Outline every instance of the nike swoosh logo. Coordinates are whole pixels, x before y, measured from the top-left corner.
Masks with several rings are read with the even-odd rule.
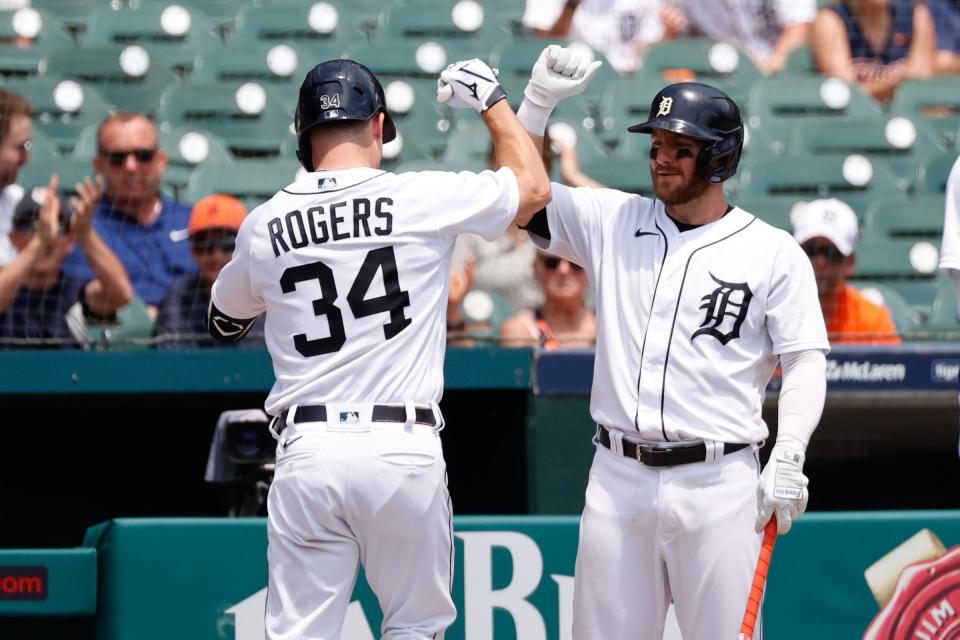
[[[655,232],[651,232],[647,231],[637,230],[635,233],[635,237],[648,236],[652,236],[659,235]]]
[[[169,232],[169,237],[172,242],[179,242],[185,240],[189,238],[189,233],[188,229],[181,229],[177,230],[173,230]]]

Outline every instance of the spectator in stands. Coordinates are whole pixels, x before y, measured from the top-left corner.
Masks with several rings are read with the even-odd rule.
[[[958,319],[960,319],[960,157],[954,164],[947,180],[945,199],[945,208],[942,240],[939,267],[949,275],[954,282],[955,299]]]
[[[0,89],[0,266],[7,264],[15,257],[16,251],[9,238],[14,210],[17,204],[23,196],[23,189],[15,183],[20,169],[30,161],[30,140],[32,135],[31,114],[32,109],[30,104],[20,96]]]
[[[729,42],[749,53],[757,67],[766,74],[773,74],[782,70],[791,51],[808,43],[811,25],[816,15],[816,0],[751,0],[747,1],[713,0],[706,2],[702,0],[669,0],[676,9],[682,12],[678,23],[684,36],[705,37]]]
[[[106,189],[97,206],[93,223],[104,240],[119,257],[128,271],[136,293],[147,305],[154,319],[168,288],[178,275],[197,271],[187,244],[190,206],[167,198],[160,193],[159,186],[168,165],[167,154],[159,148],[156,126],[145,116],[137,113],[120,112],[106,118],[100,126],[97,140],[98,152],[93,162],[96,171],[105,177]],[[68,274],[78,277],[90,275],[80,253],[76,250],[65,260],[64,269]]]
[[[930,77],[933,73],[936,47],[936,35],[930,12],[924,3],[904,0],[845,0],[820,9],[815,20],[812,35],[812,52],[816,65],[822,73],[860,84],[865,91],[879,101],[889,101],[899,83],[906,79]]]
[[[934,71],[939,74],[947,74],[960,73],[960,0],[925,0],[935,26],[937,43],[934,64]]]
[[[108,320],[133,298],[133,288],[119,259],[106,245],[91,224],[94,206],[102,188],[100,179],[95,183],[88,179],[77,187],[78,197],[71,198],[69,205],[58,193],[58,180],[55,175],[47,186],[26,194],[15,210],[10,238],[18,253],[12,261],[0,269],[0,344],[6,347],[76,346],[78,338],[83,332],[83,319]],[[61,268],[64,258],[76,244],[92,270],[93,277],[85,280],[64,274]]]
[[[461,311],[462,300],[473,287],[501,295],[516,309],[535,308],[543,302],[543,293],[535,280],[533,266],[536,250],[527,233],[514,225],[493,243],[478,236],[466,234],[460,237],[455,247],[447,316],[448,335],[455,336],[459,333],[481,331],[490,327],[468,323]],[[555,148],[560,161],[561,181],[568,186],[583,187],[603,187],[580,170],[579,157],[575,148],[546,135],[544,142],[543,160],[549,175],[553,169]],[[491,150],[488,160],[489,167],[496,167],[496,161]]]
[[[886,344],[895,344],[901,342],[889,310],[870,301],[847,282],[854,270],[858,237],[858,220],[852,209],[842,201],[833,198],[811,201],[793,218],[794,236],[809,257],[816,277],[821,307],[831,342]]]
[[[620,0],[613,2],[606,0],[527,0],[522,20],[522,25],[536,35],[547,38],[563,38],[583,42],[603,53],[614,69],[622,73],[635,71],[644,50],[651,44],[674,36],[672,12],[666,10],[662,0]]]
[[[240,201],[230,196],[215,194],[202,199],[193,208],[188,225],[190,253],[199,268],[197,272],[182,274],[173,281],[160,307],[156,325],[156,333],[161,339],[157,344],[162,348],[200,347],[224,346],[211,338],[207,329],[206,316],[210,300],[211,287],[222,269],[232,257],[238,231],[248,211]],[[235,344],[250,347],[263,347],[263,341],[249,339]],[[262,334],[262,317],[251,332]]]
[[[533,309],[523,310],[505,321],[501,328],[501,341],[506,346],[536,346],[548,349],[563,347],[591,347],[596,343],[596,315],[586,306],[586,297],[589,284],[587,276],[582,267],[564,259],[559,258],[537,251],[534,263],[534,278],[545,295],[543,304]]]

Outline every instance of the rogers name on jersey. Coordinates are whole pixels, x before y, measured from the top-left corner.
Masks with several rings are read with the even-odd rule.
[[[369,198],[359,198],[337,202],[324,206],[319,204],[309,208],[304,212],[295,209],[281,217],[272,218],[267,225],[275,258],[294,249],[302,248],[311,243],[318,245],[354,237],[389,236],[393,229],[393,214],[385,208],[393,205],[393,199],[380,196],[373,204]],[[377,219],[371,221],[371,215]]]
[[[880,364],[867,361],[850,361],[841,363],[828,358],[826,376],[828,381],[883,381],[898,382],[906,379],[906,366],[902,364]]]

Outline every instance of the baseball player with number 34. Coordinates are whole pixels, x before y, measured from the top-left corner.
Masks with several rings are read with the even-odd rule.
[[[366,67],[350,60],[330,60],[309,71],[301,87],[295,119],[300,161],[308,172],[251,213],[240,227],[233,256],[213,286],[208,324],[212,336],[228,342],[242,338],[258,315],[266,311],[265,338],[277,378],[265,404],[278,443],[275,476],[268,496],[268,586],[266,628],[269,639],[337,640],[340,636],[360,564],[383,610],[382,638],[398,640],[440,639],[456,616],[451,594],[453,551],[452,521],[439,433],[444,424],[439,409],[445,348],[445,315],[454,242],[460,233],[474,233],[492,240],[514,223],[523,224],[549,201],[550,187],[539,153],[510,108],[491,68],[476,59],[453,64],[441,74],[439,97],[454,105],[478,110],[491,134],[502,169],[478,173],[419,172],[397,175],[380,169],[382,145],[397,135],[379,81]]]
[[[651,134],[650,163],[655,199],[611,190],[552,185],[552,201],[525,226],[533,239],[544,250],[585,267],[595,291],[598,332],[590,411],[597,425],[596,450],[586,493],[575,572],[573,640],[660,640],[671,600],[685,640],[734,640],[738,634],[758,562],[762,531],[775,513],[779,534],[786,533],[807,504],[807,480],[802,471],[806,447],[822,413],[826,386],[825,359],[829,346],[810,262],[792,236],[725,202],[722,183],[736,173],[743,142],[743,125],[737,105],[721,91],[698,82],[665,86],[653,99],[648,119],[627,131]],[[517,117],[539,145],[550,113],[559,100],[581,92],[597,66],[568,51],[551,44],[536,62]],[[761,472],[757,450],[769,434],[760,414],[765,390],[779,361],[784,375],[778,410],[778,434],[769,461]],[[751,629],[739,637],[761,637]]]

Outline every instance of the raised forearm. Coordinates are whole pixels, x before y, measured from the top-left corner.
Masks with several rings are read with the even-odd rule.
[[[87,303],[94,311],[106,315],[127,304],[133,297],[133,289],[125,268],[117,257],[102,240],[95,230],[91,229],[77,239],[87,261],[94,273],[99,286],[87,291],[94,294],[94,299],[88,298]]]

